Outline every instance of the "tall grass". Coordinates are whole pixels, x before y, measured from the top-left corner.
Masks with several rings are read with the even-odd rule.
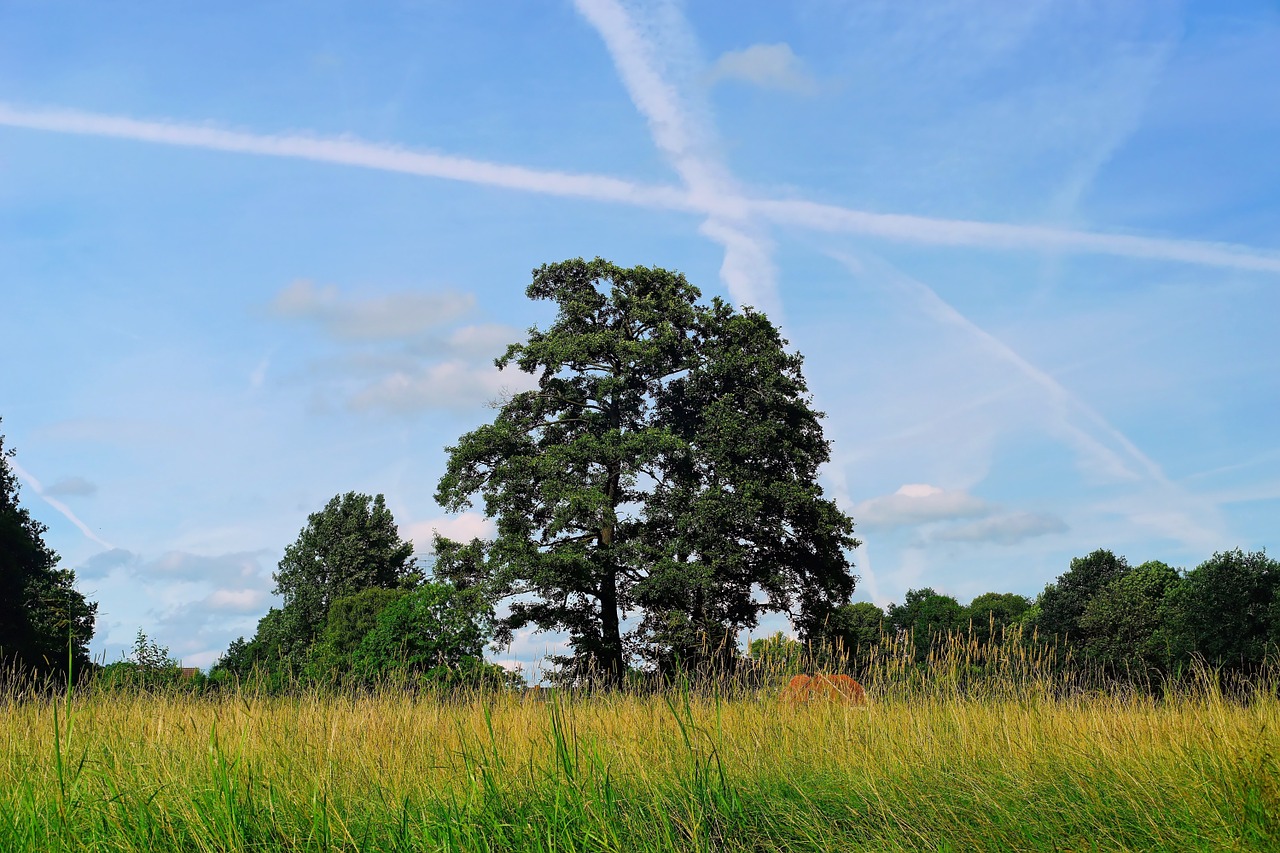
[[[779,702],[781,671],[719,684],[690,681],[648,693],[480,693],[418,697],[393,688],[344,693],[316,688],[278,696],[248,686],[215,693],[83,690],[64,696],[10,693],[0,699],[0,850],[574,850],[1280,850],[1280,711],[1275,678],[1262,678],[1246,694],[1224,690],[1210,669],[1157,695],[1134,689],[1083,689],[1041,652],[976,647],[956,636],[919,669],[887,640],[880,663],[861,672],[873,702],[865,707]]]

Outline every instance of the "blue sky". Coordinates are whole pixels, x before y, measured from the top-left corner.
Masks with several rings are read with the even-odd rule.
[[[51,528],[46,539],[101,607],[94,652],[116,660],[140,627],[191,665],[207,666],[268,609],[274,565],[313,512],[339,491],[384,493],[405,534],[425,549],[433,528],[458,537],[488,530],[480,515],[446,516],[431,498],[450,442],[493,415],[486,403],[525,380],[494,371],[492,358],[550,311],[523,298],[532,267],[581,255],[680,270],[710,295],[766,309],[799,352],[834,450],[822,482],[858,523],[858,598],[885,604],[925,585],[967,600],[985,591],[1036,592],[1095,547],[1190,568],[1218,549],[1274,547],[1280,496],[1280,429],[1280,13],[1274,3],[878,2],[444,2],[220,4],[21,2],[0,3],[0,429],[17,451],[25,505]],[[533,662],[560,638],[527,633],[495,660]]]

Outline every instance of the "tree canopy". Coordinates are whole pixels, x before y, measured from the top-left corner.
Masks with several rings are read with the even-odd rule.
[[[419,580],[411,542],[403,541],[384,497],[351,492],[333,497],[321,511],[310,514],[296,541],[287,547],[274,575],[276,593],[283,597],[283,607],[270,609],[260,621],[254,638],[234,641],[215,668],[246,676],[255,666],[276,671],[284,666],[298,672],[348,658],[359,637],[350,634],[360,626],[369,628],[378,611],[397,596],[370,591],[405,591]]]
[[[509,600],[509,611],[496,624],[501,639],[526,626],[569,632],[575,673],[596,672],[615,685],[636,656],[693,660],[769,610],[787,610],[807,632],[849,598],[857,581],[848,559],[854,524],[817,485],[817,470],[829,457],[828,445],[801,371],[802,361],[764,315],[747,308],[736,310],[721,300],[699,305],[700,291],[678,273],[647,267],[622,268],[600,258],[547,265],[535,270],[526,295],[557,305],[556,321],[546,330],[531,329],[527,341],[511,345],[495,364],[535,375],[539,387],[503,400],[494,421],[464,435],[449,451],[448,467],[437,488],[437,501],[454,512],[467,507],[478,494],[497,525],[497,538],[479,554],[451,546],[495,597]]]
[[[16,452],[4,449],[4,437],[0,434],[0,667],[5,673],[16,667],[35,673],[66,671],[69,659],[76,668],[89,668],[88,643],[94,632],[97,604],[86,601],[85,596],[75,588],[74,571],[58,568],[59,557],[42,539],[48,527],[32,518],[28,510],[19,504],[19,486],[16,475],[8,461]]]
[[[273,576],[276,582],[275,592],[283,597],[281,649],[286,656],[301,659],[316,640],[327,622],[331,605],[339,599],[372,588],[394,589],[410,583],[415,567],[412,543],[403,541],[383,495],[373,496],[350,492],[333,497],[322,510],[310,515],[296,542],[288,546]]]

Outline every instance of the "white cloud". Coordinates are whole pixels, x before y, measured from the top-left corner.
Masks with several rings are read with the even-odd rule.
[[[1050,514],[1022,512],[1001,515],[949,527],[933,532],[925,541],[968,542],[987,542],[1004,545],[1011,545],[1030,538],[1068,531],[1068,527],[1062,519]]]
[[[854,506],[852,515],[856,523],[863,527],[884,529],[928,523],[951,519],[973,517],[989,514],[993,509],[991,504],[964,491],[948,490],[925,484],[906,484],[894,493],[864,501]]]
[[[442,516],[401,526],[401,536],[412,541],[419,552],[426,553],[430,551],[434,531],[443,536],[456,541],[467,542],[475,538],[488,539],[493,537],[497,531],[494,522],[477,512],[465,512],[455,516]]]
[[[115,548],[94,555],[75,568],[78,578],[83,580],[104,578],[116,569],[135,564],[139,561],[139,556],[125,549]]]
[[[271,303],[271,310],[279,316],[314,320],[320,323],[335,337],[348,340],[383,340],[414,337],[451,322],[468,313],[474,306],[474,295],[454,292],[403,292],[362,299],[343,298],[334,285],[319,287],[309,280],[297,280],[283,289]]]
[[[138,573],[146,576],[152,580],[191,581],[204,581],[214,584],[233,578],[246,579],[264,576],[259,563],[265,552],[240,552],[209,556],[180,551],[169,551],[157,558],[138,567]]]
[[[485,358],[497,358],[505,352],[509,344],[525,339],[522,331],[513,327],[501,324],[477,324],[460,327],[451,333],[447,340],[448,347],[453,351]]]
[[[262,589],[244,588],[246,589],[219,589],[206,598],[204,603],[210,610],[246,613],[259,611],[268,598],[266,591]]]
[[[715,63],[710,73],[710,81],[739,80],[765,88],[811,95],[817,89],[816,82],[787,43],[753,45],[742,50],[725,52]]]
[[[383,410],[407,412],[428,408],[447,408],[470,409],[480,404],[500,399],[504,395],[534,388],[537,384],[536,378],[516,369],[501,371],[491,366],[478,366],[455,360],[428,365],[417,371],[396,371],[358,391],[349,398],[348,405],[355,410]]]
[[[93,483],[82,477],[73,476],[59,480],[45,488],[44,493],[51,496],[77,496],[86,497],[95,495],[99,488]]]

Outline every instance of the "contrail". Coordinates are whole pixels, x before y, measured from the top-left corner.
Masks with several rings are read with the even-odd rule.
[[[659,45],[666,56],[688,61],[693,40],[678,10],[668,3],[657,6],[643,28],[617,0],[574,0],[579,13],[598,31],[637,110],[646,118],[653,141],[688,187],[690,203],[709,216],[699,230],[703,235],[724,247],[724,259],[719,273],[735,302],[761,309],[778,322],[782,316],[771,243],[750,220],[750,204],[719,157],[714,153],[713,132],[694,117],[709,111],[690,109],[669,75],[664,75]]]
[[[200,125],[144,120],[72,110],[26,110],[0,103],[0,126],[99,137],[107,137],[201,149],[308,160],[473,183],[554,196],[583,198],[655,209],[707,214],[710,209],[721,215],[704,227],[715,232],[714,221],[760,247],[759,236],[743,232],[738,214],[818,231],[860,234],[902,243],[1097,254],[1280,274],[1280,254],[1241,245],[1114,234],[1050,227],[871,212],[797,199],[751,198],[728,188],[716,199],[682,187],[642,184],[606,175],[545,171],[370,143],[351,138],[326,139],[300,135],[259,135]],[[723,231],[715,239],[728,239]]]
[[[887,263],[876,263],[875,273],[893,287],[905,292],[926,313],[940,322],[960,328],[978,340],[986,350],[1012,366],[1044,391],[1060,411],[1059,427],[1078,452],[1092,458],[1096,464],[1125,479],[1145,478],[1184,505],[1196,504],[1199,515],[1206,515],[1213,508],[1169,479],[1161,467],[1096,410],[1071,392],[1050,375],[1031,363],[1007,344],[969,319],[923,282],[897,270]],[[1131,462],[1135,463],[1140,472],[1135,474],[1118,454],[1085,429],[1068,422],[1066,415],[1073,410],[1119,447]],[[1189,520],[1185,528],[1184,540],[1197,545],[1216,540],[1205,528]],[[866,275],[867,271],[862,263],[846,255],[831,252],[832,257],[856,275]]]
[[[1280,253],[1261,252],[1250,247],[1229,244],[1120,235],[1068,229],[966,220],[940,219],[913,215],[872,213],[800,200],[754,200],[749,203],[759,215],[774,222],[800,226],[821,231],[863,234],[897,241],[939,245],[1070,252],[1110,255],[1275,273],[1280,273]]]
[[[9,458],[7,462],[8,466],[42,499],[65,517],[79,529],[87,538],[108,550],[113,550],[115,546],[101,539],[62,502],[46,494],[38,480],[18,464],[15,459]]]
[[[66,110],[22,110],[0,102],[0,125],[88,136],[109,137],[185,147],[325,162],[499,187],[549,195],[575,197],[626,203],[638,206],[681,210],[690,209],[686,192],[674,187],[648,186],[609,176],[539,170],[374,144],[351,138],[324,139],[300,135],[260,135],[189,124],[138,120],[130,118]]]

